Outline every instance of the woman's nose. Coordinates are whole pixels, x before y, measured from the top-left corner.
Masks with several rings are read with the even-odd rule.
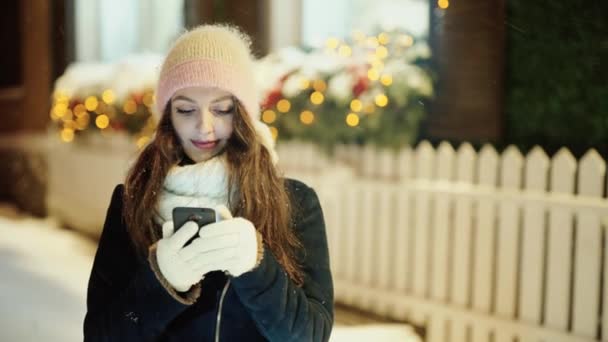
[[[213,131],[215,117],[214,116],[209,110],[203,110],[202,112],[201,110],[201,115],[199,127],[203,132],[208,132]]]

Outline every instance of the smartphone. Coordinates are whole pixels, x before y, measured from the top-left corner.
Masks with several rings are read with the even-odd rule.
[[[199,228],[211,223],[219,221],[219,214],[215,210],[211,208],[191,207],[175,207],[172,212],[173,218],[174,227],[175,231],[179,230],[185,223],[189,221],[193,221],[197,223]],[[186,244],[187,245],[191,243],[198,235],[194,235]]]

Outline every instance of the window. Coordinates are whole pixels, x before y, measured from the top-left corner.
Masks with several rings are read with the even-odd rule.
[[[403,29],[417,37],[427,37],[429,28],[429,4],[428,0],[302,0],[302,44],[309,46],[319,46],[325,43],[327,37],[347,38],[355,29],[367,34],[372,34],[379,30]]]
[[[170,43],[181,31],[184,25],[183,12],[183,0],[75,0],[76,49],[76,60],[83,62],[114,62],[130,54],[150,52],[160,53],[165,51]]]

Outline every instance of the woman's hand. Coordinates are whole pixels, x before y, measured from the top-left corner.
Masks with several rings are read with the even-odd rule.
[[[192,286],[202,279],[202,275],[197,267],[184,256],[184,250],[183,246],[198,232],[198,225],[194,222],[190,221],[185,223],[178,231],[174,233],[174,227],[172,221],[166,221],[162,227],[162,232],[163,238],[157,242],[156,254],[158,267],[163,276],[176,291],[183,292],[188,291]]]
[[[203,268],[204,274],[211,271],[217,270],[226,271],[231,275],[236,277],[253,269],[258,263],[261,256],[260,249],[261,245],[261,237],[251,222],[243,218],[233,218],[228,209],[224,205],[216,208],[222,219],[221,221],[207,225],[201,228],[199,232],[199,238],[195,239],[192,244],[185,248],[183,252],[189,259],[197,260],[196,264]]]

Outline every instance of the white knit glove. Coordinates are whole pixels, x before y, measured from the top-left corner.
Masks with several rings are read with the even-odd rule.
[[[186,292],[195,284],[201,280],[202,276],[199,269],[186,258],[183,254],[184,249],[183,247],[189,239],[196,235],[198,231],[198,225],[194,222],[188,220],[174,235],[174,229],[173,222],[168,221],[163,224],[162,229],[163,238],[158,241],[156,251],[156,255],[158,267],[163,276],[174,289],[180,292]]]
[[[182,253],[186,258],[192,260],[203,274],[212,271],[218,270],[227,272],[232,276],[237,277],[242,274],[251,270],[255,267],[258,261],[258,241],[257,232],[253,224],[249,221],[243,218],[233,218],[228,209],[224,206],[220,206],[216,208],[222,220],[219,222],[209,224],[201,228],[199,232],[199,238],[195,239],[192,244],[185,248]]]

